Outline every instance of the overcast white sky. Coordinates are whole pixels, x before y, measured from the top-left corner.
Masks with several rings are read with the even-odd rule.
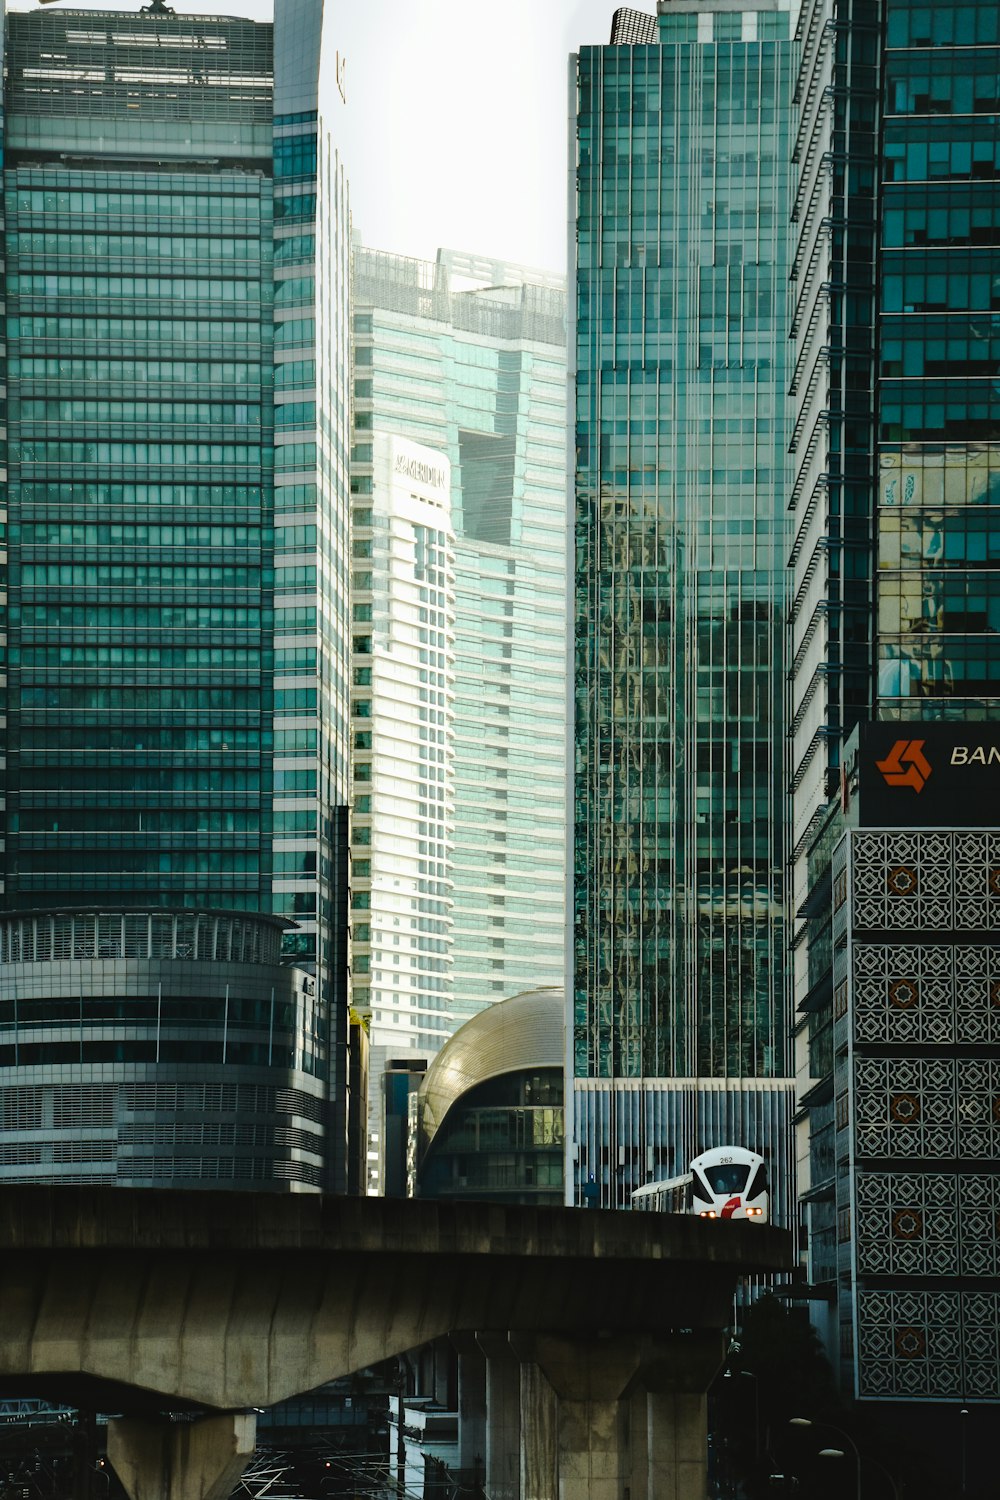
[[[513,260],[546,269],[564,270],[566,254],[567,57],[580,44],[608,42],[612,13],[622,0],[381,0],[325,0],[334,17],[334,42],[347,57],[347,106],[344,112],[344,154],[350,178],[354,222],[367,245],[430,259],[440,244]],[[283,0],[171,0],[177,12],[240,14],[266,20]],[[138,0],[71,0],[64,8],[138,10]],[[10,0],[8,9],[35,9],[30,0]],[[652,0],[630,0],[636,8],[654,11]]]

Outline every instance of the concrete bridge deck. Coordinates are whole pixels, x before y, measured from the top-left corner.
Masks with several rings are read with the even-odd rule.
[[[445,1334],[475,1334],[481,1348],[521,1366],[521,1461],[545,1427],[543,1465],[570,1474],[572,1454],[559,1443],[590,1448],[628,1390],[704,1393],[721,1356],[721,1330],[730,1320],[734,1286],[742,1275],[790,1268],[792,1251],[788,1234],[770,1227],[650,1214],[238,1192],[185,1192],[45,1185],[0,1189],[0,1392],[49,1395],[131,1415],[188,1409],[232,1413],[269,1405]],[[182,1461],[174,1439],[168,1457],[149,1457],[145,1422],[120,1426],[119,1474],[134,1460],[133,1496],[222,1495],[223,1488],[196,1488],[189,1470],[213,1465],[200,1451]],[[208,1430],[247,1435],[247,1418],[205,1425],[204,1451],[219,1455]],[[519,1500],[547,1500],[545,1489],[526,1479],[518,1488]],[[602,1421],[580,1420],[579,1403],[602,1406]],[[564,1489],[566,1495],[618,1495],[618,1488]],[[163,1487],[184,1469],[186,1490]],[[551,1397],[550,1422],[540,1423]]]

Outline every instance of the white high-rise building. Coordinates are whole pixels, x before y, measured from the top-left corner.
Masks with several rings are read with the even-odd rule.
[[[354,522],[353,655],[356,702],[370,703],[373,721],[352,721],[354,827],[372,846],[354,844],[352,1005],[372,1027],[370,1168],[379,1161],[384,1061],[390,1060],[394,1080],[436,1052],[457,1026],[486,1005],[543,984],[562,984],[565,958],[566,672],[565,296],[561,278],[463,252],[441,251],[433,264],[354,246],[352,512]],[[421,577],[420,659],[408,663],[425,676],[411,683],[422,716],[405,718],[402,657],[393,643],[391,692],[380,693],[380,651],[390,582],[383,530],[391,493],[395,528],[406,496],[427,492],[399,485],[399,442],[416,460],[449,476],[449,543]],[[404,841],[416,837],[416,951],[405,953],[407,913],[378,904],[397,897],[395,886],[379,889],[383,842],[397,859]],[[388,736],[390,722],[412,736],[410,747]],[[391,588],[402,587],[395,552]],[[379,1164],[371,1184],[389,1181]],[[392,794],[372,790],[384,780]]]
[[[356,246],[353,261],[354,315],[354,436],[351,469],[353,515],[364,515],[372,483],[372,434],[399,435],[429,448],[450,464],[452,521],[455,535],[455,625],[454,744],[455,818],[450,1032],[484,1006],[537,986],[562,984],[565,969],[566,665],[565,293],[562,278],[476,255],[442,249],[433,264]],[[352,1003],[364,1013],[384,1008],[367,990],[366,976],[356,972]],[[430,1051],[440,1046],[443,1036],[427,1038]],[[355,933],[363,916],[354,906]]]
[[[353,974],[369,996],[372,1045],[389,1051],[436,1050],[450,1034],[449,1007],[452,929],[452,857],[454,837],[455,556],[450,499],[450,466],[446,455],[402,438],[380,433],[374,441],[372,493],[354,508],[352,600],[355,626],[351,705],[355,745],[353,815]]]

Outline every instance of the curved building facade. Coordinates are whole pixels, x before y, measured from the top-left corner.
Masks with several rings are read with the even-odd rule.
[[[328,1084],[328,1029],[312,975],[279,962],[285,920],[243,912],[105,909],[11,912],[0,917],[0,1182],[93,1182],[131,1186],[218,1187],[222,1182],[287,1191],[321,1190],[323,1182]]]
[[[529,991],[485,1009],[462,1026],[432,1061],[418,1095],[418,1196],[440,1198],[460,1197],[554,1206],[563,1203],[564,1104],[564,990],[558,986]]]

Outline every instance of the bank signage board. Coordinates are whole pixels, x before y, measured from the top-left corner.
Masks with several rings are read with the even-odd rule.
[[[845,799],[857,801],[856,809],[860,826],[918,827],[923,826],[974,827],[1000,826],[1000,723],[879,722],[860,725],[856,747],[849,745],[845,765]]]

